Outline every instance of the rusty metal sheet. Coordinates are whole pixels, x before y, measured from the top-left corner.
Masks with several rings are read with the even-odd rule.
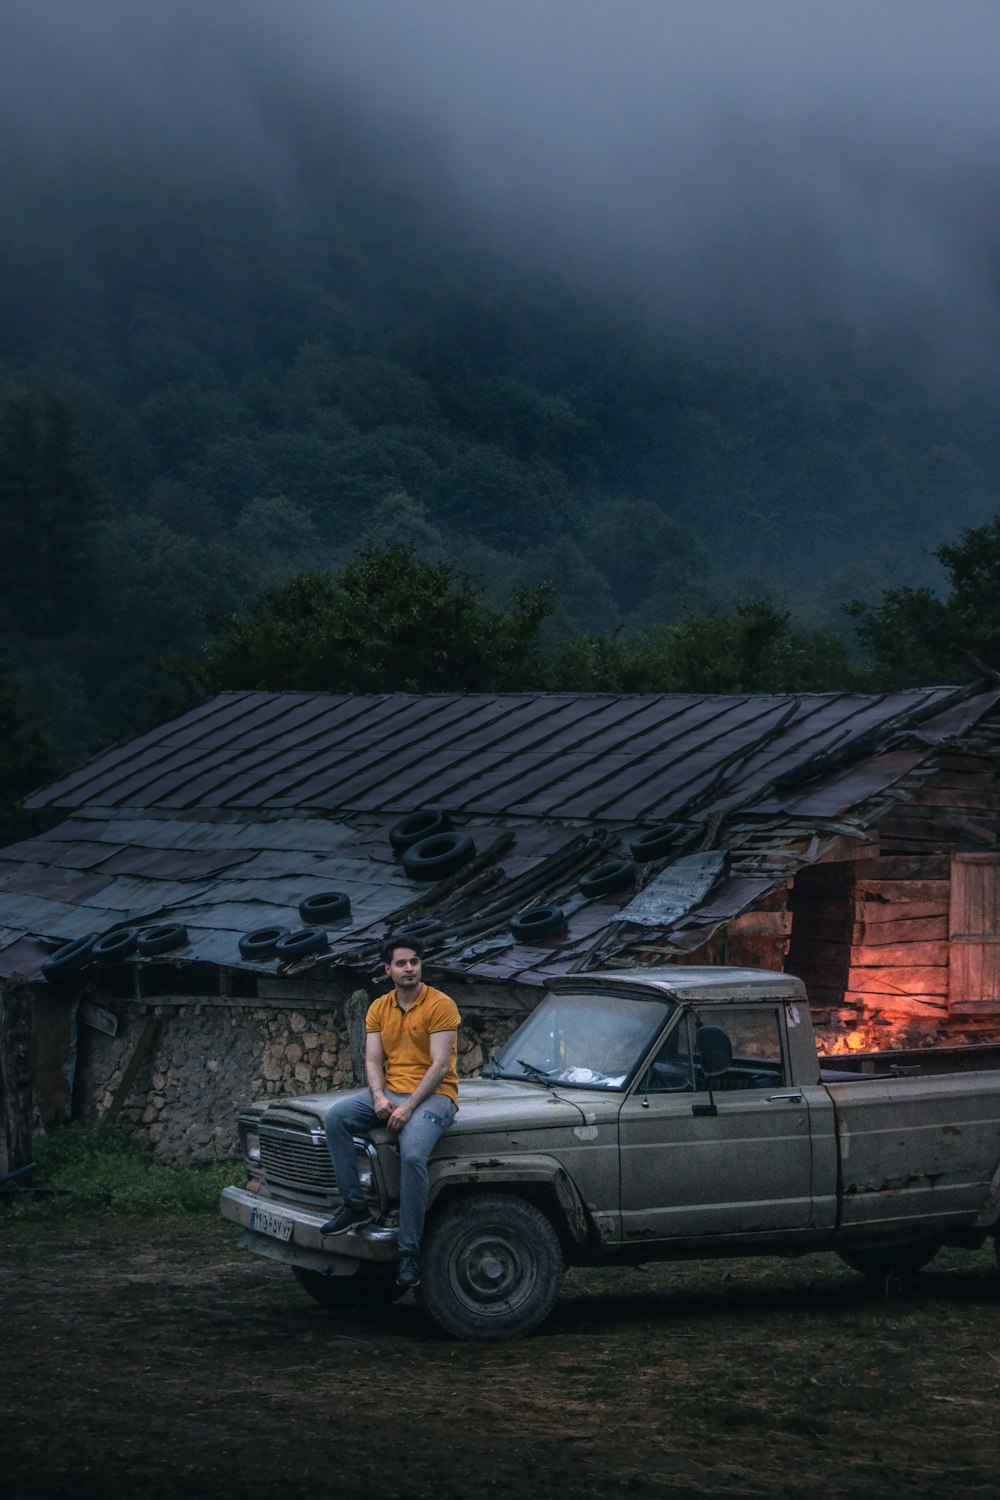
[[[421,799],[420,782],[450,766],[457,757],[464,730],[488,724],[495,738],[502,733],[504,709],[493,700],[467,703],[463,711],[461,701],[450,704],[446,710],[436,701],[424,713],[399,711],[389,734],[381,734],[377,743],[361,753],[344,756],[335,774],[325,768],[296,790],[298,805],[347,808],[355,805],[376,809],[393,802],[393,791],[403,795],[408,811]]]
[[[866,761],[824,781],[798,797],[774,799],[783,810],[801,817],[831,817],[847,811],[892,785],[917,766],[926,756],[926,748],[893,751]]]
[[[962,735],[1000,702],[1000,688],[993,688],[951,708],[936,716],[923,722],[915,732],[926,743],[936,745],[949,738]]]
[[[406,744],[419,743],[429,723],[441,724],[443,699],[396,696],[379,702],[377,713],[362,713],[354,724],[353,732],[347,735],[332,729],[326,743],[312,745],[312,753],[291,771],[262,784],[256,797],[275,807],[309,805],[312,799],[328,795],[331,789],[349,781],[362,770],[391,762],[400,749],[400,738],[405,734]],[[449,720],[459,718],[453,704]]]
[[[110,854],[100,866],[101,873],[107,875],[126,875],[154,879],[197,880],[215,877],[242,866],[254,857],[252,850],[200,850],[164,848],[149,849],[132,848]]]
[[[9,977],[14,974],[19,974],[30,981],[40,977],[42,964],[53,949],[45,947],[30,937],[21,937],[14,943],[0,951],[0,977]]]
[[[100,895],[111,883],[111,878],[103,873],[88,873],[38,865],[17,864],[3,867],[0,877],[0,908],[6,910],[5,902],[8,894],[18,894],[24,896],[39,896],[67,902],[78,903]]]
[[[722,881],[714,888],[709,897],[688,914],[688,919],[700,922],[727,920],[738,915],[783,881],[784,877],[753,877],[731,876]]]
[[[814,753],[883,723],[904,729],[906,717],[939,700],[963,723],[950,689],[877,696],[835,694],[760,698],[677,695],[380,695],[349,697],[291,694],[223,695],[198,712],[104,755],[37,795],[31,802],[186,807],[237,803],[242,807],[307,807],[408,810],[430,792],[452,804],[501,816],[515,809],[527,816],[582,816],[620,822],[636,821],[669,804],[677,780],[670,768],[693,754],[703,755],[705,778],[740,754],[740,741],[790,710],[795,717],[774,743],[751,755],[729,779],[734,797],[763,794],[775,775],[804,763]]]
[[[618,920],[648,927],[667,928],[702,901],[716,882],[725,864],[726,854],[721,850],[710,850],[684,856],[673,862],[660,872],[629,902],[618,911]]]
[[[717,699],[701,699],[666,726],[661,742],[644,750],[632,748],[618,758],[608,756],[594,766],[589,777],[567,781],[565,798],[556,800],[554,810],[560,815],[626,821],[656,818],[650,809],[666,795],[675,800],[679,791],[693,787],[700,772],[706,785],[726,758],[756,740],[768,725],[777,721],[788,706],[768,700],[730,699],[721,710]],[[518,811],[537,816],[539,812],[537,801],[519,806]]]
[[[313,696],[272,721],[262,744],[248,735],[245,741],[223,743],[199,760],[184,777],[164,777],[146,789],[147,803],[179,808],[194,806],[216,807],[228,804],[234,799],[234,784],[253,786],[274,778],[276,761],[284,765],[295,765],[311,757],[333,755],[330,745],[332,735],[341,739],[372,718],[371,710],[345,698],[335,699],[336,709],[323,705],[323,700]]]

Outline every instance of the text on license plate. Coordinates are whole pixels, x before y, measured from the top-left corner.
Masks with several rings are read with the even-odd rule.
[[[293,1228],[293,1221],[268,1210],[260,1208],[254,1208],[251,1212],[249,1226],[251,1230],[271,1236],[286,1242],[290,1240]]]

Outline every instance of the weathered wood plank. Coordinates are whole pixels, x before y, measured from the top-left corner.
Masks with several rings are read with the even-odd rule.
[[[854,1006],[868,1014],[877,1011],[899,1015],[936,1017],[940,1019],[948,1013],[947,1001],[944,996],[925,999],[888,993],[874,993],[847,991],[844,996],[845,1004]]]
[[[858,881],[857,893],[862,901],[869,901],[879,896],[885,903],[902,904],[915,901],[935,901],[946,907],[950,894],[950,882],[945,879],[923,879],[904,882],[896,880],[889,881],[867,879]]]
[[[120,1084],[107,1111],[107,1118],[114,1120],[119,1115],[127,1102],[131,1090],[140,1070],[153,1048],[160,1024],[159,1019],[154,1015],[149,1015],[145,1021],[141,1032],[127,1064]]]
[[[869,991],[880,994],[921,995],[946,996],[948,989],[948,969],[938,966],[917,966],[916,967],[852,967],[849,971],[847,989],[851,991]]]
[[[896,922],[909,922],[923,920],[944,921],[947,926],[950,904],[948,899],[937,899],[897,903],[873,898],[857,904],[854,915],[856,923],[866,923],[873,926],[884,925]]]
[[[791,929],[792,917],[789,911],[754,911],[737,917],[727,925],[730,933],[738,932],[742,934],[757,934],[770,933],[787,934]]]
[[[14,975],[0,987],[0,1102],[2,1106],[2,1134],[0,1138],[3,1172],[14,1171],[31,1163],[31,1154],[36,1082],[36,1050],[33,1001],[30,986],[22,977]]]
[[[357,1088],[364,1087],[367,1081],[365,1062],[365,1053],[366,1033],[365,1020],[371,1001],[366,991],[360,989],[353,992],[346,1001],[344,1008],[352,1068]]]
[[[934,942],[948,940],[948,917],[942,912],[931,916],[919,917],[892,917],[884,921],[867,920],[855,922],[852,932],[852,943],[856,946],[878,947],[884,945],[914,942]]]
[[[857,885],[869,881],[906,881],[947,879],[950,873],[950,864],[948,855],[896,855],[855,862],[854,868]]]
[[[996,812],[1000,807],[1000,797],[995,786],[984,783],[973,784],[970,777],[970,785],[941,787],[937,786],[919,790],[914,799],[916,806],[951,809],[958,813],[966,811],[979,811]]]
[[[911,968],[917,966],[933,966],[946,968],[949,962],[949,945],[947,939],[937,941],[898,943],[894,944],[860,945],[851,947],[850,962],[852,968]]]
[[[977,855],[957,855],[953,862],[953,894],[950,923],[952,935],[963,940],[953,942],[950,988],[949,992],[954,1005],[964,1002],[1000,1002],[1000,946],[994,940],[1000,932],[1000,858]]]

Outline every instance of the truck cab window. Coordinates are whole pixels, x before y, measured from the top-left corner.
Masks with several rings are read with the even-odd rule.
[[[685,1015],[669,1035],[650,1066],[645,1092],[649,1094],[672,1092],[691,1092],[694,1088],[693,1070],[689,1034],[689,1020]]]
[[[726,1008],[722,1023],[731,1040],[733,1048],[733,1063],[723,1076],[713,1081],[713,1089],[718,1092],[773,1088],[784,1083],[784,1073],[779,1013],[776,1007],[756,1005],[743,1008]],[[692,1012],[694,1024],[720,1024],[720,1013],[706,1009]],[[699,1090],[707,1088],[707,1081],[700,1077],[700,1069],[697,1084]]]

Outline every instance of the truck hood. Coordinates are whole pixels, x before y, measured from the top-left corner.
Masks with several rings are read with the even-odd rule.
[[[565,1124],[571,1126],[616,1118],[622,1102],[621,1094],[560,1087],[556,1090],[548,1086],[515,1080],[479,1078],[461,1082],[459,1090],[459,1112],[448,1132],[448,1136],[507,1130],[548,1129]],[[321,1121],[327,1110],[341,1095],[341,1090],[274,1100],[272,1107],[286,1113],[303,1114]],[[376,1140],[381,1132],[372,1132]]]

